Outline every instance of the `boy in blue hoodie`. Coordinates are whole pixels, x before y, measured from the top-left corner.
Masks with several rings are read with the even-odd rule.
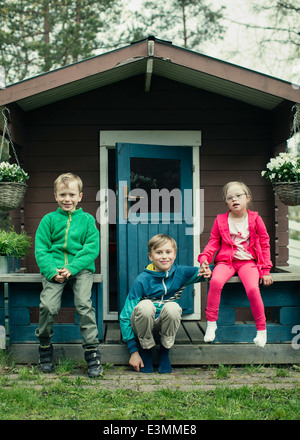
[[[176,241],[170,236],[163,234],[158,234],[150,239],[148,243],[148,255],[151,262],[135,280],[126,299],[124,307],[120,315],[120,325],[123,339],[127,344],[130,355],[129,364],[137,371],[148,373],[153,372],[152,355],[152,349],[156,344],[155,339],[160,338],[159,359],[158,371],[162,374],[171,373],[172,369],[169,357],[169,351],[174,343],[176,334],[181,322],[182,310],[178,303],[183,289],[189,284],[203,281],[211,275],[209,267],[198,268],[174,264],[177,251]],[[138,341],[141,346],[138,348]]]

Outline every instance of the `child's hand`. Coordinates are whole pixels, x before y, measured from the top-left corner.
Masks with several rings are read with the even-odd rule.
[[[66,279],[67,279],[71,276],[71,272],[67,269],[66,268],[58,270],[59,274],[65,278]]]
[[[60,274],[59,272],[54,278],[53,276],[53,280],[58,283],[64,283],[65,281],[65,277]]]
[[[65,268],[63,269],[57,269],[58,274],[54,277],[54,281],[55,281],[59,283],[63,283],[71,276],[71,272],[67,269]]]
[[[129,365],[132,366],[135,371],[139,372],[141,367],[142,369],[144,366],[142,359],[138,351],[137,351],[133,353],[132,353],[130,358],[129,361]]]
[[[260,283],[263,283],[264,286],[268,286],[273,284],[273,280],[271,275],[263,275],[261,281],[260,279]]]
[[[205,278],[209,278],[211,275],[211,269],[209,267],[209,263],[206,261],[204,261],[201,265],[198,274],[198,276],[203,276]]]

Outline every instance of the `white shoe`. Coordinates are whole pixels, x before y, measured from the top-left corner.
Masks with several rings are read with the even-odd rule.
[[[254,341],[255,345],[259,347],[264,347],[267,341],[267,331],[265,330],[261,331],[257,331],[257,334],[253,341]]]
[[[216,321],[212,322],[211,321],[207,321],[207,325],[206,332],[204,337],[204,341],[207,342],[212,342],[215,338],[215,334],[217,327]]]

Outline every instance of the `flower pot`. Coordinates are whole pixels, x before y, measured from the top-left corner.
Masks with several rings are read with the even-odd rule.
[[[21,259],[17,257],[11,256],[9,257],[7,257],[8,263],[8,273],[13,273],[20,272]]]
[[[20,265],[21,259],[17,257],[9,256],[0,256],[0,274],[2,274],[15,273],[20,271]]]
[[[0,325],[0,349],[4,350],[6,347],[6,331],[4,326]]]
[[[285,204],[285,205],[292,206],[300,205],[300,182],[273,182],[272,184],[275,192],[278,196],[281,202]]]
[[[0,274],[7,274],[8,272],[8,261],[7,256],[4,256],[0,255]]]
[[[20,204],[24,197],[25,193],[27,189],[27,185],[25,183],[13,182],[0,182],[0,210],[12,210],[17,208]]]

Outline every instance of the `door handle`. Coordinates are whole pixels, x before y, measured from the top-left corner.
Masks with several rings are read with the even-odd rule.
[[[135,201],[138,199],[145,198],[142,196],[133,196],[129,195],[129,190],[128,186],[124,186],[123,189],[123,196],[124,200],[123,207],[123,216],[124,220],[127,219],[128,219],[129,213],[129,201]]]

